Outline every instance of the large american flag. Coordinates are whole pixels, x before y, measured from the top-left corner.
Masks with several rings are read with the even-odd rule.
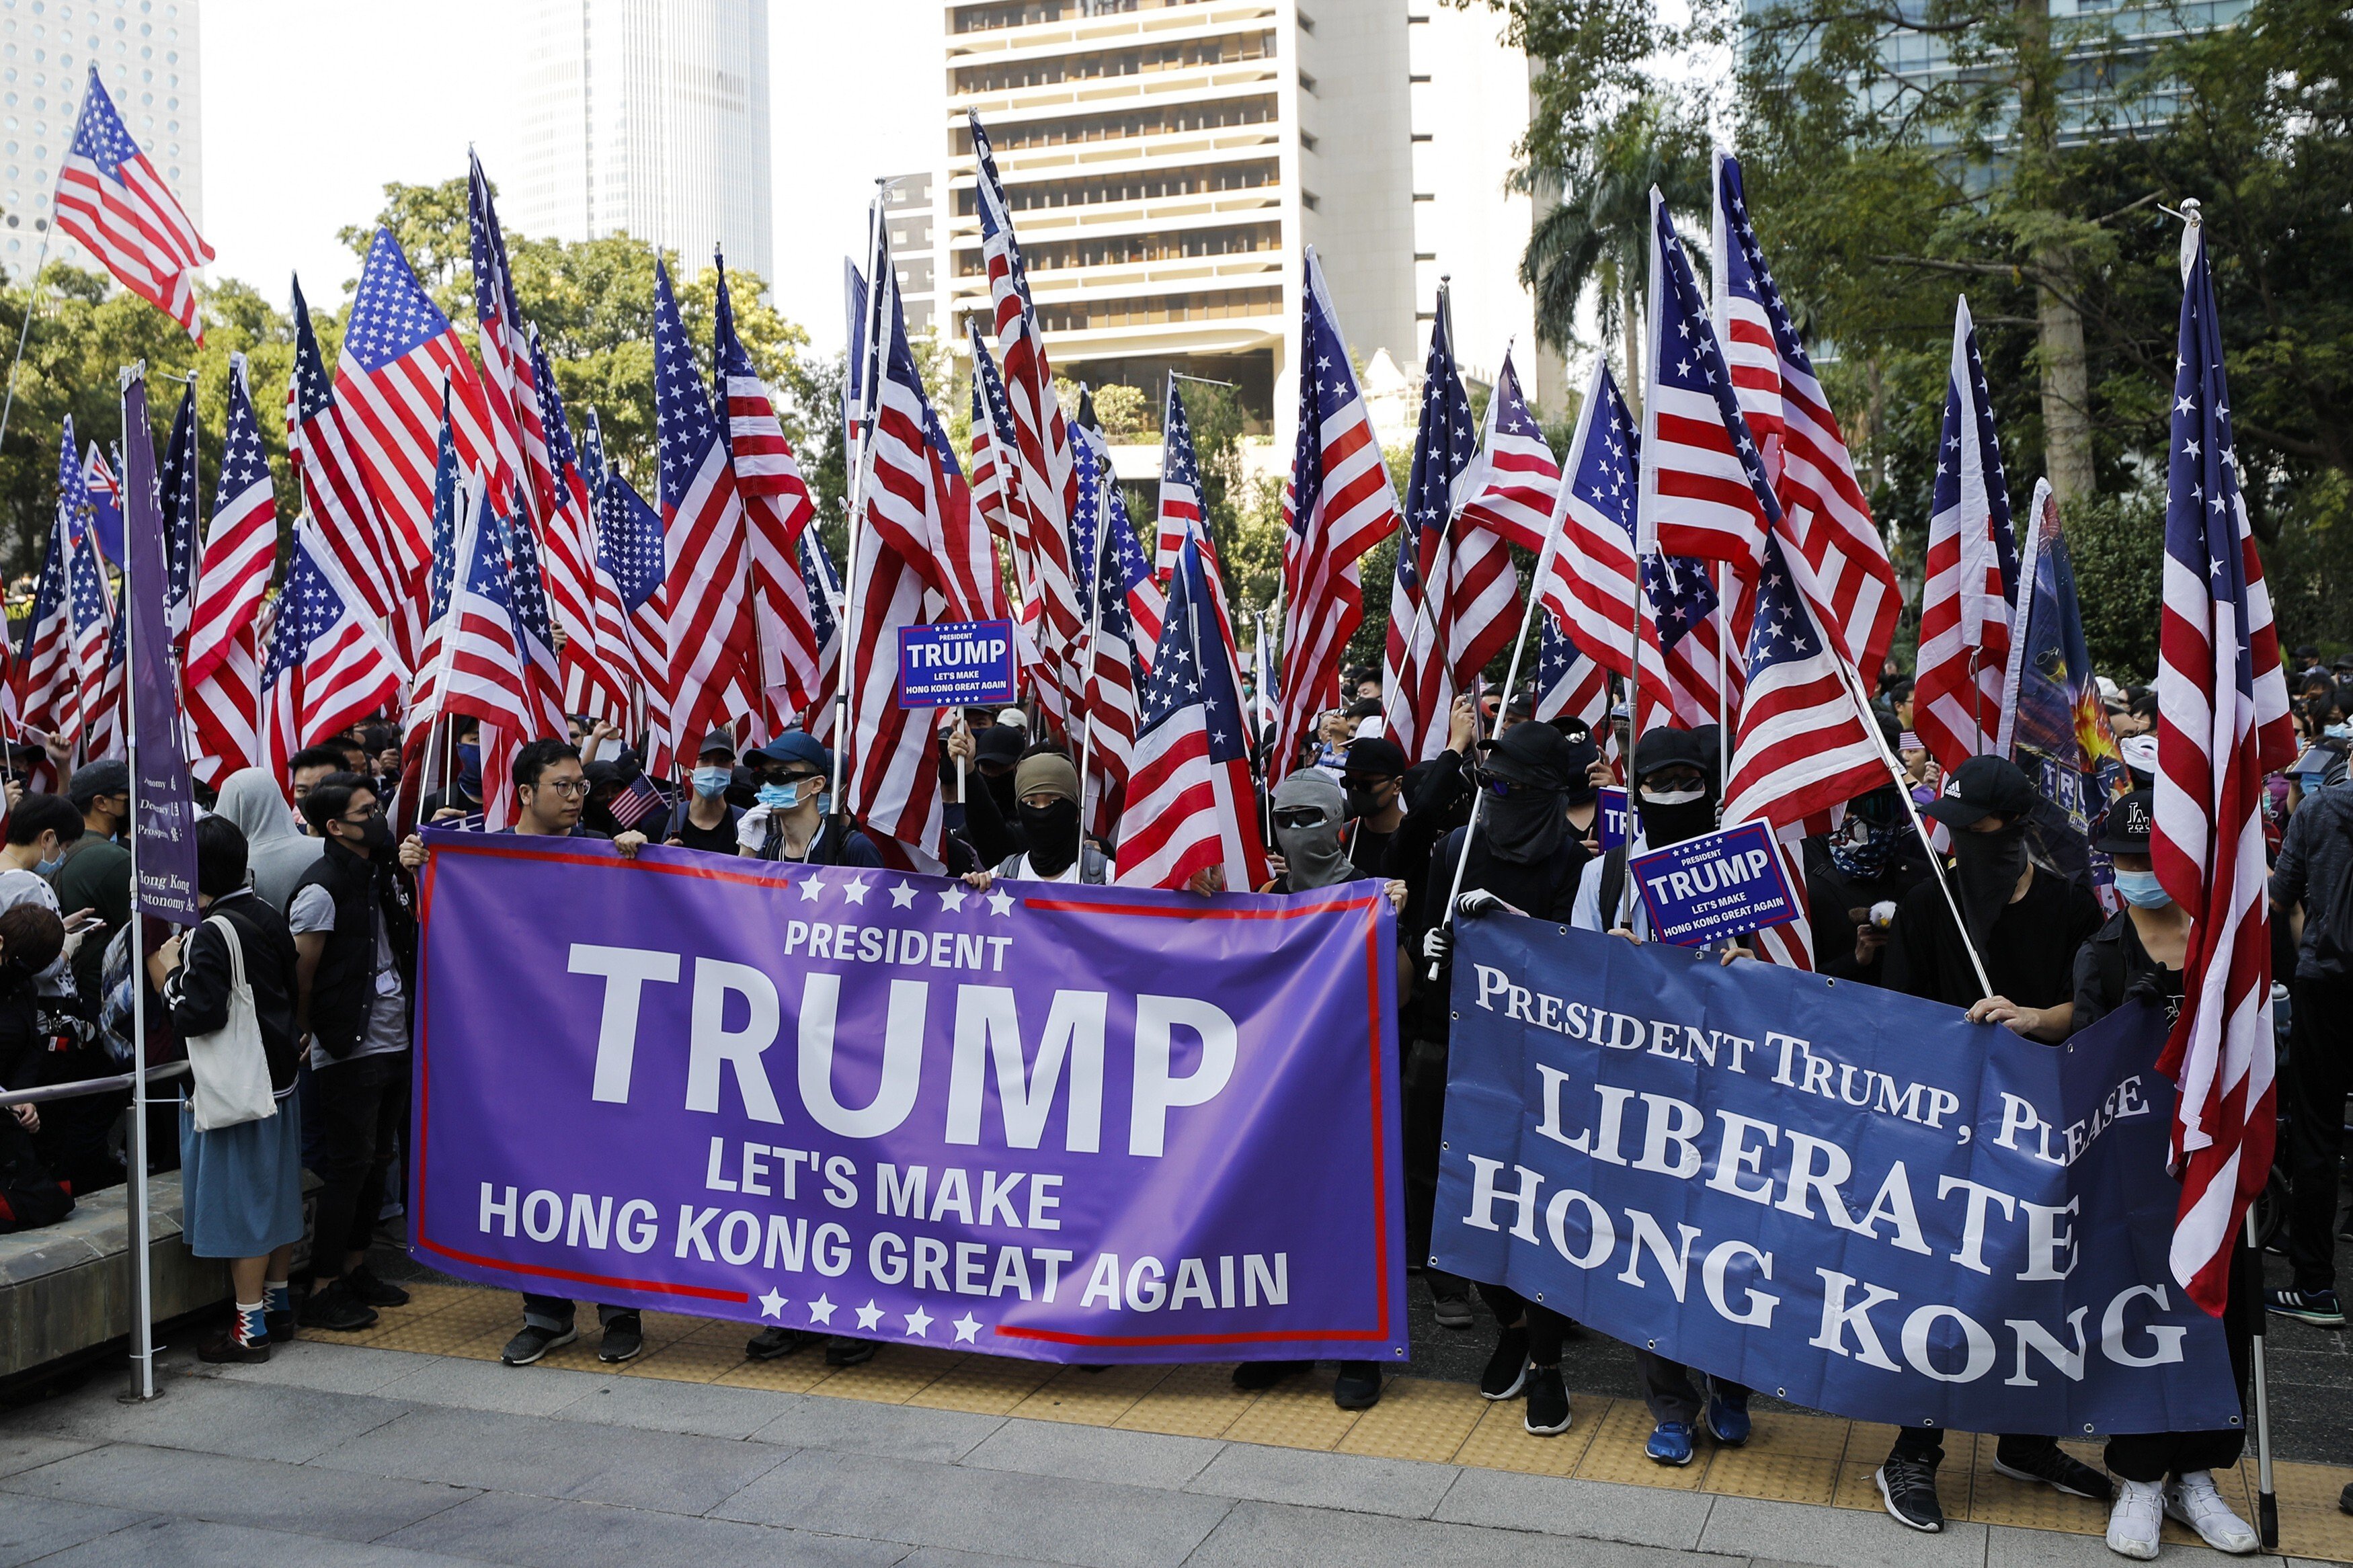
[[[1887,783],[1888,774],[1876,736],[1859,710],[1841,653],[1824,634],[1807,597],[1785,565],[1778,539],[1767,539],[1746,650],[1746,689],[1739,711],[1723,817],[1726,823],[1762,821],[1779,831],[1810,826],[1827,830],[1833,809]]]
[[[1080,571],[1069,551],[1071,519],[1076,504],[1075,466],[1070,433],[1053,388],[1050,365],[1029,290],[1008,198],[986,132],[976,111],[967,116],[976,161],[976,199],[1002,376],[1018,463],[1012,479],[1029,519],[1037,568],[1035,581],[1024,586],[1042,602],[1039,648],[1066,692],[1065,710],[1076,712],[1084,679],[1078,651],[1084,605],[1076,587]]]
[[[743,677],[752,654],[744,520],[740,496],[711,399],[696,369],[666,268],[658,262],[654,327],[655,379],[660,471],[659,501],[664,529],[665,573],[659,603],[669,634],[666,736],[672,747],[750,716],[729,711],[728,694]]]
[[[176,647],[182,647],[193,608],[201,556],[195,386],[193,378],[185,390],[158,469],[159,502],[164,524],[166,569],[165,623]]]
[[[1049,729],[1069,734],[1070,717],[1065,682],[1067,661],[1074,650],[1053,641],[1057,635],[1046,621],[1046,605],[1050,598],[1074,599],[1065,539],[1053,547],[1041,544],[1020,488],[1018,442],[1008,398],[976,317],[966,321],[973,360],[971,485],[975,506],[994,535],[1006,542],[1021,599],[1016,626],[1023,686],[1031,693]]]
[[[477,341],[495,460],[491,476],[491,503],[501,515],[520,508],[534,524],[543,522],[554,503],[554,483],[538,399],[531,329],[521,312],[488,179],[478,158],[469,151],[469,215],[470,255],[478,324]]]
[[[1990,399],[1967,300],[1957,299],[1951,360],[1929,524],[1915,678],[1914,730],[1948,773],[1972,756],[1996,750],[2016,594],[2019,554]]]
[[[2193,216],[2182,245],[2185,282],[2171,420],[2158,692],[2158,752],[2151,856],[2165,889],[2194,920],[2183,966],[2185,999],[2158,1066],[2179,1087],[2171,1150],[2183,1184],[2170,1258],[2175,1276],[2206,1311],[2220,1314],[2231,1291],[2232,1258],[2243,1212],[2269,1177],[2275,1134],[2271,958],[2263,807],[2265,773],[2286,766],[2295,747],[2270,602],[2237,477],[2221,331],[2201,226]]]
[[[114,616],[107,638],[104,671],[95,697],[85,697],[87,728],[83,756],[85,762],[128,757],[125,697],[127,615]]]
[[[1599,742],[1609,706],[1609,677],[1599,664],[1578,648],[1548,610],[1541,614],[1533,719],[1544,722],[1566,715],[1583,719]]]
[[[480,475],[473,479],[477,503],[460,531],[442,637],[442,701],[445,712],[470,715],[480,721],[485,825],[493,832],[510,825],[517,807],[512,786],[512,763],[517,749],[540,731],[525,637],[519,620],[502,523],[480,493]]]
[[[597,496],[597,547],[599,569],[614,584],[614,603],[621,618],[618,645],[612,626],[600,623],[600,641],[630,648],[638,700],[644,709],[638,722],[657,737],[656,772],[668,773],[665,689],[669,661],[667,629],[661,615],[661,588],[666,569],[661,518],[617,468],[607,468]]]
[[[1441,644],[1448,665],[1448,694],[1471,689],[1488,662],[1511,645],[1522,626],[1517,579],[1509,547],[1516,543],[1540,555],[1551,528],[1562,472],[1525,398],[1508,348],[1490,395],[1478,458],[1461,482],[1460,510],[1448,537],[1451,554],[1441,623]],[[1430,732],[1435,739],[1444,729],[1443,708],[1433,709]]]
[[[561,657],[564,709],[627,724],[634,658],[626,641],[614,641],[612,629],[624,625],[611,580],[596,571],[591,491],[544,346],[535,333],[532,342],[534,385],[552,470],[552,507],[542,526],[542,558],[548,605],[566,640]]]
[[[1454,692],[1445,649],[1448,590],[1456,550],[1452,522],[1476,455],[1477,428],[1451,349],[1448,289],[1441,284],[1426,360],[1415,447],[1401,510],[1384,654],[1382,706],[1385,731],[1412,762],[1429,760],[1443,746],[1447,715]]]
[[[470,486],[459,463],[450,416],[451,390],[445,384],[430,518],[428,566],[419,581],[416,620],[421,627],[417,655],[411,668],[411,690],[405,715],[404,746],[417,741],[442,715],[446,687],[448,611],[457,574],[459,543],[473,513],[480,505],[479,472]]]
[[[1731,642],[1725,626],[1732,615],[1721,598],[1711,562],[1654,554],[1645,557],[1642,567],[1645,591],[1644,667],[1640,694],[1644,713],[1637,716],[1637,733],[1656,721],[1676,728],[1697,728],[1715,723],[1740,705],[1742,668],[1723,656]]]
[[[1144,635],[1130,612],[1129,589],[1134,582],[1151,583],[1151,567],[1117,503],[1117,487],[1106,448],[1082,422],[1073,449],[1078,470],[1078,505],[1072,515],[1072,547],[1092,596],[1086,644],[1085,728],[1081,748],[1092,777],[1086,781],[1091,808],[1089,831],[1106,835],[1116,821],[1131,774],[1134,743],[1141,721],[1140,689],[1146,672],[1140,668],[1137,648]]]
[[[1782,507],[1786,564],[1799,570],[1830,632],[1858,668],[1866,689],[1873,688],[1901,614],[1901,595],[1883,540],[1873,520],[1843,437],[1755,232],[1736,158],[1719,153],[1715,187],[1713,276],[1718,326],[1740,407],[1763,451],[1765,468]]]
[[[320,542],[334,555],[370,614],[406,629],[416,619],[404,612],[413,577],[406,553],[394,543],[380,518],[347,419],[330,382],[298,279],[291,292],[296,342],[290,399],[289,458],[301,500],[317,525]]]
[[[509,589],[525,671],[531,723],[520,735],[521,741],[564,736],[567,730],[560,662],[554,645],[554,622],[547,600],[540,553],[528,521],[516,510],[501,516],[493,513],[507,559]]]
[[[1226,888],[1245,891],[1264,884],[1268,871],[1257,828],[1249,741],[1240,692],[1231,674],[1237,661],[1209,611],[1208,573],[1198,542],[1188,538],[1180,546],[1168,584],[1167,613],[1152,672],[1143,690],[1144,704],[1119,846],[1117,880],[1121,885],[1176,888],[1212,866],[1222,869]]]
[[[1187,410],[1176,385],[1176,377],[1171,374],[1166,389],[1163,432],[1162,477],[1158,493],[1155,577],[1164,587],[1176,564],[1176,552],[1190,538],[1200,552],[1208,589],[1223,644],[1230,653],[1239,647],[1219,555],[1204,509],[1200,470]],[[1231,673],[1237,691],[1240,689],[1240,668],[1238,654]]]
[[[1651,238],[1643,419],[1640,538],[1644,550],[1731,563],[1743,574],[1755,575],[1766,537],[1780,521],[1780,508],[1766,476],[1761,455],[1744,418],[1703,298],[1662,196],[1651,190]]]
[[[69,499],[61,468],[59,503],[55,512],[47,547],[26,621],[24,640],[11,673],[17,721],[27,728],[72,738],[82,727],[79,673],[73,647],[69,591],[73,546],[69,516]],[[71,442],[69,437],[66,446],[69,466]]]
[[[1359,561],[1365,552],[1400,528],[1398,510],[1382,452],[1336,321],[1316,253],[1311,245],[1305,252],[1299,369],[1300,401],[1293,465],[1282,500],[1285,528],[1282,595],[1285,607],[1275,751],[1268,768],[1270,783],[1287,775],[1303,741],[1314,734],[1319,714],[1336,704],[1340,662],[1363,617]]]
[[[282,791],[290,789],[285,763],[295,751],[319,742],[401,700],[403,677],[398,657],[343,573],[336,553],[323,546],[314,520],[305,520],[297,529],[272,626],[267,660],[261,670],[269,767]]]
[[[372,240],[343,335],[333,387],[345,427],[376,508],[395,581],[406,586],[406,615],[419,616],[417,584],[429,560],[438,437],[444,421],[444,386],[453,391],[446,412],[459,460],[469,469],[479,469],[492,453],[484,394],[464,342],[418,283],[392,232],[380,226]],[[421,643],[421,626],[414,623],[398,639],[406,652]]]
[[[714,372],[727,410],[727,444],[744,510],[756,651],[755,682],[762,700],[763,730],[771,736],[796,722],[804,723],[823,683],[812,607],[799,566],[797,542],[815,516],[815,507],[778,416],[773,394],[754,365],[736,331],[723,260],[719,264],[714,330]]]
[[[191,764],[200,780],[216,787],[230,773],[261,761],[259,705],[262,689],[256,623],[277,567],[278,523],[271,476],[246,378],[244,355],[232,355],[223,449],[210,524],[206,535],[185,664],[185,699],[200,755]]]
[[[79,713],[84,732],[75,738],[86,742],[109,709],[109,652],[115,613],[102,560],[97,547],[91,506],[80,467],[73,461],[71,426],[68,421],[61,471],[71,469],[71,487],[61,486],[61,509],[65,513],[69,549],[68,607],[72,666],[79,685]],[[120,692],[119,676],[111,684]]]
[[[165,181],[128,133],[92,63],[74,136],[60,172],[56,201],[58,228],[87,247],[128,290],[155,305],[200,342],[195,273],[216,254],[196,229]]]
[[[1091,395],[1082,389],[1081,412],[1076,436],[1093,447],[1102,490],[1099,520],[1109,524],[1118,550],[1117,565],[1106,564],[1103,572],[1119,583],[1137,636],[1136,658],[1148,671],[1165,616],[1166,590],[1156,571],[1153,538],[1136,530],[1126,508],[1124,488],[1119,484],[1108,439],[1094,415]],[[1082,552],[1091,561],[1093,546],[1091,541]],[[1074,524],[1073,540],[1078,541],[1078,530]]]

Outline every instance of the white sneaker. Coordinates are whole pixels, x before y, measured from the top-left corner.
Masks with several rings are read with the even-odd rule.
[[[2231,1554],[2250,1554],[2259,1550],[2260,1541],[2256,1531],[2238,1516],[2220,1493],[2211,1471],[2186,1472],[2165,1489],[2164,1511],[2192,1529],[2212,1548]]]
[[[2121,1555],[2139,1560],[2152,1560],[2158,1554],[2160,1531],[2166,1507],[2165,1489],[2159,1483],[2144,1483],[2119,1479],[2105,1538],[2108,1548]]]

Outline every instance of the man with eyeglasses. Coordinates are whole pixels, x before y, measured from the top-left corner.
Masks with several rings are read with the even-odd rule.
[[[316,1169],[321,1177],[311,1250],[314,1289],[298,1314],[301,1326],[347,1333],[375,1323],[377,1307],[406,1304],[407,1293],[374,1275],[364,1261],[405,1116],[417,936],[413,881],[393,862],[389,826],[368,777],[338,772],[314,782],[301,804],[304,816],[322,842],[322,853],[297,882],[286,911],[297,951],[297,1031],[308,1033],[320,1124]],[[288,1310],[274,1282],[269,1282],[271,1312]]]

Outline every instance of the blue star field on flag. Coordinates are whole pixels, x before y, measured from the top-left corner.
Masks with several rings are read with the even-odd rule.
[[[1420,573],[1451,520],[1462,478],[1474,461],[1478,429],[1451,349],[1445,299],[1442,293],[1432,326],[1414,456],[1402,508],[1402,526],[1396,572],[1398,585],[1417,597],[1422,590]]]
[[[307,661],[311,649],[321,639],[331,634],[347,613],[347,605],[314,557],[315,535],[307,528],[299,531],[288,563],[286,580],[279,595],[269,646],[261,679],[262,690],[271,690],[289,671]]]
[[[663,583],[666,567],[660,517],[617,469],[611,469],[598,499],[598,554],[600,563],[615,584],[624,610],[632,612],[642,606]]]
[[[660,438],[660,504],[672,512],[684,501],[721,432],[709,393],[697,369],[666,268],[658,262],[654,319],[655,392]]]
[[[379,227],[369,249],[343,337],[343,351],[353,355],[362,369],[371,374],[411,353],[449,330],[448,319],[423,290],[391,231]]]
[[[1949,377],[1940,431],[1940,447],[1932,492],[1931,515],[1950,511],[1961,504],[1963,420],[1971,421],[1982,467],[1989,523],[2001,574],[2005,597],[2015,604],[2020,566],[2013,516],[1986,375],[1972,322],[1963,342],[1970,384],[1965,388]]]
[[[1156,651],[1153,674],[1141,682],[1143,708],[1139,735],[1148,733],[1187,707],[1201,705],[1211,764],[1244,760],[1248,752],[1248,733],[1224,649],[1204,649],[1203,626],[1212,643],[1217,640],[1214,612],[1198,542],[1188,538],[1180,551],[1168,584],[1167,614]]]

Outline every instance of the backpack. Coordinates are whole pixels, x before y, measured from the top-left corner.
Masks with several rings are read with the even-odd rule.
[[[2324,890],[2307,888],[2306,903],[2307,917],[2318,916],[2320,927],[2315,948],[2348,967],[2353,967],[2353,812],[2341,813],[2337,830],[2347,840],[2345,860],[2348,871]]]

